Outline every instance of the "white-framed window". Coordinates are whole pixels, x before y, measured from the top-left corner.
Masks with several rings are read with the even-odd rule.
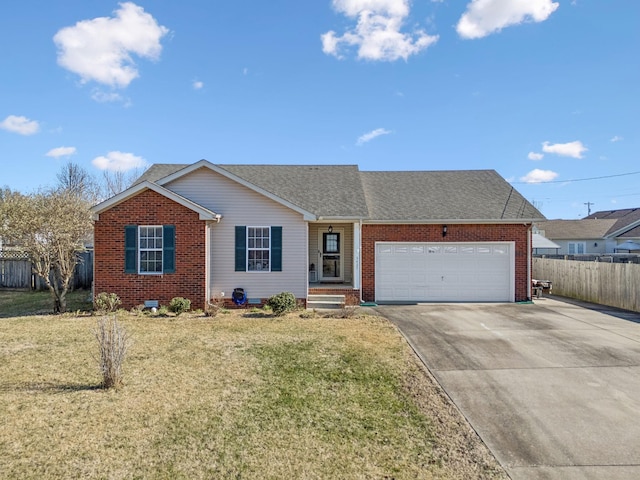
[[[569,242],[568,245],[568,254],[582,254],[586,253],[586,242]]]
[[[271,227],[253,227],[247,226],[247,271],[262,271],[269,272],[271,268]]]
[[[138,235],[139,273],[144,274],[161,274],[163,271],[163,226],[138,226]]]

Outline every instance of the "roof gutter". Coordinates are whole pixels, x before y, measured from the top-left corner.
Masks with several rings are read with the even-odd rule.
[[[520,218],[518,219],[432,219],[426,220],[422,219],[382,220],[365,220],[365,224],[441,224],[445,223],[452,224],[519,224],[528,225],[538,221],[542,221],[542,218]]]

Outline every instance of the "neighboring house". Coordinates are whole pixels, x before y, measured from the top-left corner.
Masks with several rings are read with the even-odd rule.
[[[607,237],[616,241],[617,246],[627,241],[631,241],[635,243],[640,243],[640,208],[632,208],[630,209],[624,209],[600,211],[594,213],[587,217],[587,219],[596,219],[615,220],[615,223],[608,233]]]
[[[544,216],[493,170],[463,171],[363,172],[355,166],[253,165],[216,165],[204,160],[189,165],[155,164],[132,187],[94,207],[95,231],[95,292],[117,292],[125,309],[153,300],[166,305],[175,296],[190,298],[193,308],[204,308],[211,299],[224,299],[228,304],[234,288],[243,288],[250,304],[261,304],[278,292],[289,291],[305,303],[320,294],[342,294],[349,305],[367,302],[476,301],[523,301],[531,298],[531,226]]]
[[[579,255],[584,254],[610,254],[619,252],[618,246],[627,241],[636,243],[640,242],[640,208],[596,212],[583,219],[575,220],[549,220],[535,223],[534,231],[553,241],[559,245],[560,249],[539,249],[535,253],[544,254]]]
[[[536,254],[552,254],[569,255],[592,254],[602,254],[612,252],[616,242],[612,239],[607,239],[607,234],[617,221],[610,219],[606,220],[594,219],[580,219],[578,220],[551,220],[535,223],[534,232],[538,233],[557,244],[560,248],[541,248],[536,250]]]

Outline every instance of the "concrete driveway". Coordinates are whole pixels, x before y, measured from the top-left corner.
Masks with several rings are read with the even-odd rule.
[[[396,324],[432,373],[513,479],[640,479],[640,315],[596,306],[591,308],[547,297],[530,304],[426,304],[407,306],[380,306],[375,309]]]

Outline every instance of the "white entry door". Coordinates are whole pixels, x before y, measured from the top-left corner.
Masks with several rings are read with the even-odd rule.
[[[376,244],[376,301],[381,302],[430,302],[492,301],[501,302],[512,302],[515,298],[515,258],[513,242],[485,243],[415,243],[381,242]]]

